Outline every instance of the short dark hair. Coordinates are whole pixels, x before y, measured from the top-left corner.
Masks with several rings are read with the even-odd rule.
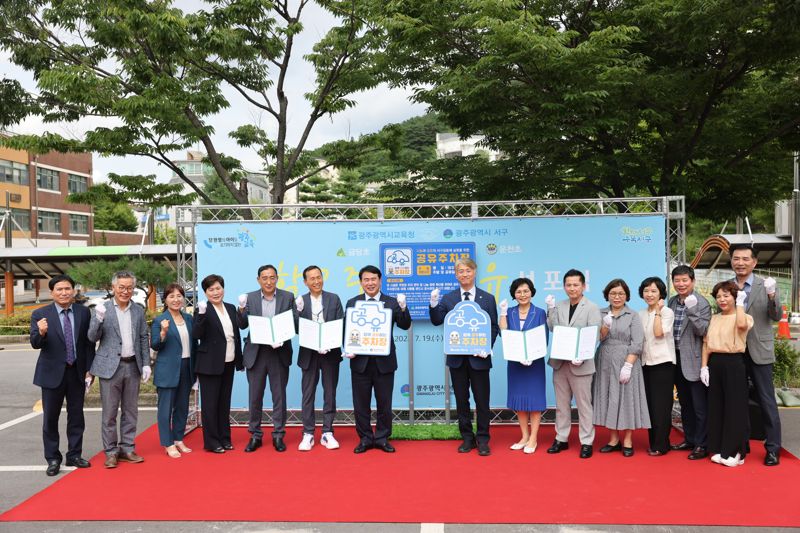
[[[626,301],[630,301],[630,290],[627,284],[622,278],[617,278],[610,281],[603,290],[603,294],[604,298],[608,301],[608,296],[610,291],[614,288],[618,287],[622,287],[626,295]]]
[[[310,265],[304,269],[302,273],[304,281],[305,280],[307,279],[307,273],[315,269],[319,270],[322,274],[322,269],[319,267],[315,265]]]
[[[259,267],[257,273],[257,277],[260,277],[261,273],[265,270],[272,269],[275,273],[277,277],[277,271],[276,267],[271,264],[267,264]]]
[[[216,274],[212,274],[205,277],[201,282],[201,287],[204,292],[210,287],[216,283],[219,283],[224,289],[224,278],[221,276]]]
[[[638,292],[640,297],[643,298],[643,290],[650,286],[654,284],[658,290],[660,295],[660,299],[665,299],[667,295],[667,291],[665,283],[658,277],[648,277],[643,280],[640,284]]]
[[[565,283],[567,278],[570,277],[579,277],[581,281],[582,284],[585,284],[585,278],[584,274],[580,271],[575,269],[571,269],[567,271],[563,277],[563,282]]]
[[[671,272],[671,277],[673,280],[676,276],[683,275],[687,275],[693,282],[695,279],[695,273],[693,268],[688,265],[677,265]]]
[[[381,270],[377,267],[372,265],[368,265],[361,268],[359,272],[359,280],[361,280],[364,273],[376,274],[380,279],[382,276]]]
[[[57,283],[65,281],[69,283],[74,290],[75,285],[75,281],[69,276],[64,274],[60,274],[55,276],[49,279],[48,286],[51,291],[52,291]]]
[[[522,285],[527,285],[532,293],[531,297],[535,296],[536,290],[534,286],[532,281],[528,278],[522,277],[514,280],[511,284],[509,291],[512,299],[515,299],[515,293],[518,288]]]
[[[712,292],[712,297],[716,299],[718,292],[722,290],[729,293],[734,298],[736,298],[739,291],[739,289],[735,282],[730,280],[726,280],[718,283],[713,287]]]
[[[732,258],[734,252],[740,250],[749,250],[751,253],[751,255],[754,259],[756,256],[756,254],[752,244],[745,243],[736,244],[730,245],[729,250],[729,256]]]
[[[164,312],[168,309],[166,304],[166,300],[169,295],[174,292],[178,292],[185,297],[185,291],[183,287],[178,283],[173,282],[164,287],[162,294],[162,301],[164,304]]]

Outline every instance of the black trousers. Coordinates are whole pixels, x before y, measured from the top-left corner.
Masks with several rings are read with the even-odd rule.
[[[44,456],[47,461],[56,460],[60,462],[62,458],[59,448],[60,442],[58,422],[64,400],[66,399],[67,421],[67,442],[68,446],[66,456],[69,460],[82,456],[82,443],[85,424],[83,409],[85,393],[85,384],[82,376],[78,376],[76,365],[66,366],[61,383],[55,388],[42,388],[43,431]]]
[[[354,411],[357,433],[364,445],[385,444],[391,435],[392,423],[392,397],[394,381],[394,372],[382,374],[377,367],[374,357],[370,357],[364,372],[351,372]],[[376,402],[376,425],[374,435],[371,426],[371,399],[373,389]]]
[[[313,434],[315,426],[315,399],[317,386],[321,375],[323,392],[323,417],[322,432],[333,432],[333,424],[336,413],[336,390],[338,385],[340,364],[339,357],[332,358],[325,355],[313,354],[308,368],[302,371],[301,387],[302,393],[302,411],[303,431],[307,434]]]
[[[724,458],[735,456],[738,452],[744,458],[748,436],[748,394],[744,354],[724,354],[712,353],[708,363],[710,377],[708,407],[708,451],[712,454],[719,454]]]
[[[289,376],[289,368],[282,362],[278,353],[267,347],[261,347],[252,367],[246,370],[248,383],[249,411],[249,419],[248,430],[254,437],[259,439],[263,438],[263,432],[261,426],[263,415],[263,400],[267,377],[268,377],[273,406],[272,413],[273,426],[272,437],[285,437],[285,424],[287,416],[286,392]]]
[[[672,425],[673,387],[675,365],[670,362],[649,366],[643,366],[643,371],[646,399],[652,427],[648,431],[650,449],[664,453],[670,451],[670,444],[669,437]]]
[[[224,372],[220,375],[197,374],[200,383],[201,403],[201,417],[203,428],[204,449],[209,450],[231,443],[230,410],[235,362],[225,363]]]
[[[462,438],[466,442],[476,442],[482,444],[489,444],[489,429],[491,416],[489,407],[490,389],[489,369],[481,370],[476,370],[465,360],[459,368],[450,367],[451,380],[456,401],[459,428]],[[472,421],[472,413],[470,407],[470,388],[474,397],[477,422],[477,433],[473,432]]]
[[[707,388],[699,381],[688,381],[682,373],[680,351],[676,350],[675,378],[674,383],[678,393],[678,397],[681,410],[681,419],[686,442],[694,446],[707,447],[707,427],[708,393]]]
[[[745,363],[747,378],[753,383],[762,415],[766,434],[765,449],[769,452],[779,453],[781,446],[781,423],[775,397],[773,381],[773,363],[762,365],[753,362],[748,352],[745,350]],[[747,433],[750,434],[749,417],[747,417]]]

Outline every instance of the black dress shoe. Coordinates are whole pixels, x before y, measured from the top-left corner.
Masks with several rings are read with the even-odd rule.
[[[234,447],[232,443],[225,443],[222,445],[225,450],[229,451],[234,450]]]
[[[559,441],[555,439],[550,448],[546,449],[548,454],[556,454],[560,452],[568,449],[569,447],[568,443]]]
[[[688,459],[691,460],[697,460],[706,458],[709,455],[705,447],[698,446],[689,454]]]
[[[622,447],[620,442],[619,442],[614,445],[608,444],[600,448],[599,452],[602,453],[608,453],[622,450]]]
[[[770,452],[768,451],[765,458],[764,463],[765,466],[777,466],[780,462],[778,452]]]
[[[661,456],[666,455],[667,452],[658,450],[649,449],[647,453],[648,453],[649,456]]]
[[[625,457],[632,457],[634,454],[634,448],[632,447],[622,447],[622,455]]]
[[[489,456],[491,453],[489,445],[486,443],[480,443],[477,445],[479,457],[480,456]]]
[[[284,442],[282,437],[273,437],[272,442],[273,442],[273,446],[277,452],[282,452],[286,451],[286,446]]]
[[[582,459],[590,458],[591,457],[593,453],[593,449],[592,445],[581,445],[579,457]]]
[[[472,449],[476,448],[476,445],[474,441],[465,441],[467,440],[463,441],[461,445],[459,445],[458,450],[459,453],[467,453],[471,451]]]
[[[219,446],[217,447],[208,449],[206,450],[212,453],[222,454],[225,453],[225,449],[221,446]]]
[[[372,445],[367,444],[363,442],[359,442],[359,444],[354,448],[353,452],[356,454],[360,454],[365,452],[372,448]]]
[[[678,444],[674,444],[670,446],[671,450],[680,451],[693,450],[694,446],[686,441],[683,441]]]
[[[67,458],[65,464],[66,466],[70,466],[78,468],[87,468],[91,466],[89,461],[81,457],[77,457],[73,458]]]
[[[262,439],[255,437],[251,437],[251,438],[243,451],[248,453],[253,452],[262,446]]]
[[[381,443],[376,443],[373,448],[379,449],[387,453],[395,453],[395,448],[388,442],[385,442]]]
[[[48,460],[48,466],[46,470],[46,476],[53,476],[57,475],[60,469],[60,461],[56,460]]]

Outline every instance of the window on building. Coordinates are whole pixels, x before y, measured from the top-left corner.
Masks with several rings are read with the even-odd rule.
[[[44,211],[39,211],[38,216],[38,231],[48,233],[61,233],[61,218],[60,213]]]
[[[26,231],[30,231],[31,227],[31,216],[30,211],[22,209],[12,208],[12,218],[22,230]],[[13,226],[13,230],[17,230],[17,226]]]
[[[68,174],[68,193],[79,193],[86,192],[88,188],[88,177],[72,174]]]
[[[88,224],[89,216],[81,215],[69,214],[70,232],[72,234],[89,234],[88,228],[89,228]]]
[[[23,164],[15,162],[0,160],[0,181],[22,185],[29,185],[29,180],[28,167]]]
[[[59,175],[58,171],[42,168],[37,168],[37,186],[41,189],[59,191]]]

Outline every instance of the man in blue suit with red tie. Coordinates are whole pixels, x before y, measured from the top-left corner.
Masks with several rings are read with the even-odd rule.
[[[66,397],[68,446],[66,456],[66,465],[81,468],[89,467],[91,463],[82,457],[82,442],[85,425],[83,410],[85,391],[92,379],[88,374],[95,352],[94,344],[88,340],[89,312],[84,306],[74,304],[74,281],[67,275],[59,275],[50,279],[49,286],[54,303],[35,310],[31,315],[30,340],[32,348],[40,350],[32,383],[42,388],[44,454],[48,464],[46,472],[49,477],[59,473],[62,457],[59,447],[59,437],[58,422],[62,406]]]
[[[489,441],[490,409],[490,381],[489,372],[492,366],[490,346],[488,351],[480,352],[474,356],[454,355],[447,354],[446,363],[450,370],[452,385],[456,399],[459,427],[463,442],[457,450],[461,453],[467,453],[477,446],[479,455],[484,456],[490,455]],[[429,312],[432,324],[438,326],[444,322],[446,314],[454,308],[460,301],[473,300],[485,311],[489,314],[491,325],[491,346],[495,342],[499,329],[495,296],[475,286],[477,266],[473,260],[467,257],[456,261],[455,271],[460,287],[445,295],[439,302],[439,289],[432,290]],[[472,417],[469,400],[470,387],[474,396],[477,421],[477,433],[473,432]]]

